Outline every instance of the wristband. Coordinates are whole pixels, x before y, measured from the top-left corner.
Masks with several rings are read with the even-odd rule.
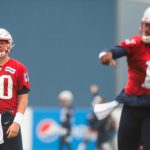
[[[19,124],[20,126],[23,120],[24,115],[22,113],[18,112],[17,112],[13,122],[15,122]]]
[[[100,53],[99,54],[99,58],[100,58],[106,54],[106,52],[104,51]]]

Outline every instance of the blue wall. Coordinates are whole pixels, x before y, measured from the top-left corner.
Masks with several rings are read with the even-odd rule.
[[[47,109],[49,108],[44,109],[40,108],[35,108],[37,109],[33,109],[33,122],[32,143],[32,150],[58,150],[59,144],[60,130],[58,126],[60,126],[60,109]],[[72,123],[71,142],[71,146],[73,150],[77,150],[77,148],[82,141],[83,143],[83,137],[84,139],[85,132],[87,132],[88,125],[87,124],[87,114],[91,113],[92,112],[88,109],[76,109],[73,116]],[[95,141],[94,139],[90,139],[89,143],[87,143],[87,147],[86,150],[93,150],[95,147]]]
[[[115,92],[115,73],[114,69],[100,65],[98,61],[98,55],[101,49],[112,46],[115,42],[116,36],[116,0],[102,0],[26,0],[24,1],[20,0],[6,1],[1,1],[0,10],[0,26],[6,28],[12,35],[14,39],[15,45],[11,56],[23,62],[27,67],[30,73],[31,89],[29,105],[34,106],[58,106],[57,95],[61,90],[68,89],[72,91],[76,97],[74,102],[76,106],[90,106],[91,96],[89,92],[89,87],[92,83],[96,83],[100,86],[101,94],[108,99],[113,99]]]

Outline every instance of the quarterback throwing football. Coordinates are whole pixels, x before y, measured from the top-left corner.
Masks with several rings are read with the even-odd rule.
[[[143,16],[141,20],[140,31],[140,35],[133,36],[131,39],[127,39],[121,42],[121,44],[107,49],[100,53],[99,59],[102,64],[109,65],[115,65],[115,59],[125,56],[127,57],[128,71],[128,80],[126,85],[124,89],[116,98],[117,102],[124,104],[122,112],[121,117],[118,134],[118,150],[138,150],[141,142],[145,150],[150,150],[150,7],[145,10],[145,11]]]

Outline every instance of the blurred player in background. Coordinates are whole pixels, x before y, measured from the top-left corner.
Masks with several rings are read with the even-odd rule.
[[[73,95],[71,91],[65,90],[63,91],[61,91],[58,96],[59,101],[61,106],[61,112],[60,116],[61,126],[63,129],[66,129],[66,133],[65,133],[61,135],[60,134],[60,139],[59,150],[62,150],[66,148],[68,150],[72,150],[71,143],[71,135],[72,125],[73,109],[72,105],[73,99]]]
[[[95,150],[112,150],[110,144],[110,143],[112,140],[115,133],[116,128],[114,119],[109,115],[108,117],[102,120],[98,120],[94,112],[93,113],[93,108],[95,105],[96,104],[100,104],[106,102],[106,101],[99,93],[99,89],[98,85],[94,84],[93,83],[90,87],[90,92],[92,96],[92,101],[91,105],[92,107],[92,111],[87,115],[87,119],[88,127],[86,132],[84,136],[83,142],[79,144],[78,150],[86,150],[86,146],[87,147],[89,146],[87,144],[91,141],[95,140],[96,142],[96,146]]]
[[[109,65],[115,65],[115,59],[125,56],[127,57],[128,69],[128,80],[126,85],[124,89],[116,99],[120,103],[124,104],[122,112],[121,117],[119,128],[118,139],[118,150],[135,150],[139,149],[140,144],[143,143],[144,150],[150,150],[150,7],[145,10],[145,11],[143,16],[141,20],[140,31],[140,35],[136,35],[129,39],[124,40],[120,45],[109,48],[100,53],[99,57],[102,64]]]
[[[20,126],[22,122],[24,112],[25,112],[28,102],[28,93],[30,89],[28,73],[24,65],[18,61],[14,59],[9,57],[9,53],[10,53],[13,46],[13,40],[9,32],[2,28],[0,28],[0,150],[23,150],[21,133]]]

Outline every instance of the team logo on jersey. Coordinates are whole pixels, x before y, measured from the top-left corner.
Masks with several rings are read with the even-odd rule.
[[[9,72],[13,74],[16,72],[16,69],[14,69],[10,67],[7,67],[6,66],[5,71]]]
[[[25,82],[29,81],[29,78],[28,73],[24,73],[24,76]]]
[[[136,41],[133,39],[126,39],[125,42],[127,45],[132,44],[136,44]]]

